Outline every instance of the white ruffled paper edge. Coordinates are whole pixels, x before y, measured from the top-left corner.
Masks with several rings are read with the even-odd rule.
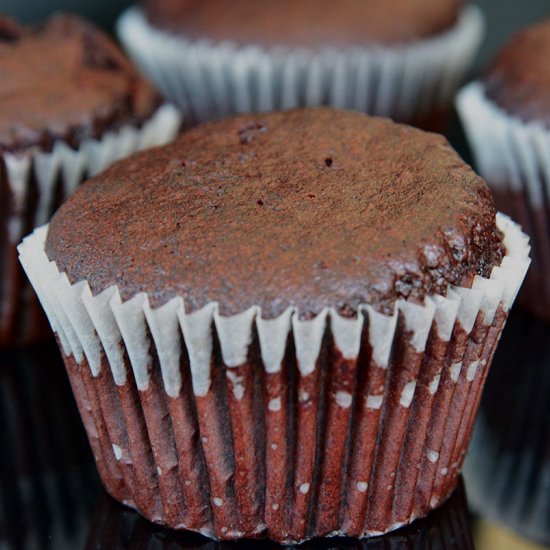
[[[543,207],[546,202],[545,197],[550,196],[550,130],[539,122],[525,122],[518,118],[507,113],[486,97],[483,84],[476,81],[461,90],[456,99],[456,105],[468,139],[472,146],[472,150],[479,172],[495,190],[508,189],[521,193],[525,188],[531,206],[538,208]]]
[[[123,303],[116,285],[93,297],[87,280],[71,285],[65,273],[60,273],[55,263],[48,260],[44,249],[48,226],[37,229],[19,245],[20,260],[37,294],[66,355],[73,355],[78,364],[86,357],[94,377],[100,373],[103,351],[107,357],[116,385],[125,385],[127,375],[123,354],[127,351],[138,389],[147,390],[153,359],[149,351],[148,328],[155,343],[166,393],[171,397],[178,397],[181,387],[180,359],[182,351],[180,344],[182,333],[189,357],[194,393],[203,397],[209,392],[211,357],[213,346],[212,323],[216,329],[224,362],[230,368],[240,366],[246,362],[255,322],[264,366],[267,372],[277,372],[281,367],[289,332],[293,332],[299,371],[304,377],[314,371],[326,326],[329,321],[336,345],[346,359],[354,359],[358,357],[364,321],[368,319],[370,343],[376,363],[380,368],[387,368],[398,317],[402,315],[407,330],[412,333],[412,344],[419,353],[424,350],[431,327],[435,322],[440,338],[449,342],[456,321],[470,334],[480,311],[486,324],[490,325],[500,304],[507,312],[514,301],[530,263],[528,238],[511,219],[502,214],[497,214],[497,225],[503,231],[506,254],[500,266],[494,267],[490,279],[476,276],[471,288],[451,287],[446,297],[438,295],[427,297],[423,306],[399,299],[392,315],[378,314],[371,305],[361,305],[356,319],[342,318],[333,308],[326,308],[312,320],[300,320],[298,312],[290,307],[279,317],[270,320],[262,319],[260,307],[254,306],[237,315],[226,317],[220,315],[217,302],[210,303],[198,311],[186,313],[182,297],[176,297],[157,309],[150,308],[147,294],[141,293]]]
[[[152,26],[138,7],[132,7],[125,11],[118,21],[117,30],[121,42],[142,72],[172,101],[191,117],[199,121],[226,116],[233,113],[270,111],[305,106],[329,105],[361,111],[382,116],[394,116],[409,119],[451,102],[482,41],[485,27],[483,15],[478,7],[472,5],[465,7],[453,28],[437,36],[412,43],[393,46],[369,45],[361,47],[311,49],[282,47],[265,48],[253,45],[241,47],[231,42],[213,43],[207,40],[193,41],[161,31]]]
[[[7,174],[7,180],[13,199],[13,207],[8,223],[9,240],[15,245],[21,241],[24,222],[23,218],[30,184],[33,174],[38,186],[38,201],[32,225],[38,227],[48,222],[53,205],[56,180],[61,176],[65,196],[72,194],[78,185],[86,176],[92,177],[116,161],[140,150],[167,143],[175,137],[181,125],[182,117],[180,111],[170,104],[164,104],[147,120],[140,126],[126,125],[116,131],[108,131],[99,139],[86,138],[75,151],[61,139],[55,142],[51,151],[46,152],[35,146],[16,153],[4,152],[3,159]]]

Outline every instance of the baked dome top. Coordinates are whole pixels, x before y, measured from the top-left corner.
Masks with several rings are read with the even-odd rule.
[[[35,145],[48,149],[55,139],[62,139],[74,145],[87,137],[98,137],[102,132],[127,123],[139,123],[150,116],[159,103],[157,94],[140,76],[114,43],[104,33],[75,16],[56,15],[40,28],[22,28],[10,19],[0,18],[0,150],[16,150]]]
[[[476,274],[487,275],[502,257],[501,235],[496,228],[494,202],[485,184],[454,152],[443,137],[355,112],[323,108],[243,116],[198,126],[167,146],[143,152],[120,162],[84,184],[57,212],[49,227],[45,252],[74,283],[87,278],[94,295],[116,283],[124,300],[145,291],[155,307],[178,295],[184,298],[187,311],[195,310],[214,300],[219,302],[222,314],[236,314],[256,304],[261,306],[264,318],[275,317],[291,305],[299,308],[301,316],[313,316],[329,305],[338,309],[342,315],[353,315],[360,303],[370,303],[380,311],[391,312],[395,299],[404,298],[420,302],[428,294],[444,292],[449,284],[468,285]]]
[[[518,32],[504,47],[490,66],[483,79],[486,96],[510,114],[517,116],[526,122],[533,121],[539,121],[550,127],[550,19]]]
[[[147,16],[152,23],[168,31],[184,34],[191,39],[207,38],[217,41],[229,40],[242,44],[252,43],[268,45],[313,46],[408,42],[443,32],[455,24],[464,0],[338,0],[230,0],[146,0],[141,4]]]

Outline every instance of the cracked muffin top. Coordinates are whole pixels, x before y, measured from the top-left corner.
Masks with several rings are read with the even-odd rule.
[[[87,137],[97,138],[104,132],[129,123],[138,124],[150,116],[159,104],[159,98],[147,82],[143,80],[110,38],[93,26],[74,16],[58,14],[40,27],[32,28],[21,27],[12,19],[0,18],[0,150],[15,151],[34,146],[50,149],[55,139],[61,139],[74,146]]]
[[[321,108],[242,116],[203,125],[187,132],[171,144],[130,157],[85,183],[59,210],[50,224],[45,252],[74,283],[86,278],[95,295],[116,283],[124,300],[145,291],[154,307],[178,295],[184,298],[187,311],[193,311],[212,301],[219,302],[221,314],[236,314],[255,304],[261,306],[264,318],[274,318],[291,305],[298,308],[302,317],[311,317],[326,307],[334,307],[343,315],[352,316],[364,302],[389,313],[398,298],[421,302],[427,294],[444,293],[450,284],[469,285],[476,274],[487,275],[502,259],[501,235],[496,227],[494,202],[484,182],[459,158],[443,137],[355,112]]]

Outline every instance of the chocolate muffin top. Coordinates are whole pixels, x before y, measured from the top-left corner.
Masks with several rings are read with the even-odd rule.
[[[87,278],[94,295],[116,283],[124,300],[140,292],[148,292],[152,306],[159,306],[175,296],[183,296],[188,311],[196,310],[211,301],[218,301],[223,314],[236,314],[255,304],[261,305],[264,318],[276,317],[290,305],[298,307],[302,316],[309,317],[331,305],[345,315],[353,315],[360,303],[369,303],[388,313],[397,297],[421,301],[427,293],[444,292],[449,284],[469,284],[476,273],[486,275],[501,258],[501,236],[495,226],[495,211],[490,193],[482,180],[459,158],[443,137],[358,113],[325,108],[243,116],[203,125],[186,133],[170,145],[133,156],[85,183],[54,216],[47,236],[46,253],[74,283]]]
[[[43,27],[31,29],[20,27],[11,19],[0,18],[0,150],[16,150],[36,145],[49,148],[55,139],[62,139],[74,145],[86,137],[96,137],[104,131],[129,122],[138,123],[149,117],[160,101],[151,87],[143,80],[113,42],[99,30],[74,16],[59,15],[52,17]]]
[[[143,0],[142,5],[146,15],[153,24],[165,30],[195,39],[206,38],[216,41],[229,40],[240,44],[253,43],[264,45],[310,46],[311,47],[373,43],[394,43],[407,42],[437,34],[451,27],[456,21],[464,0],[456,0],[250,0]]]
[[[525,121],[540,121],[550,127],[550,18],[543,22],[520,31],[512,38],[495,59],[486,73],[483,79],[486,96],[510,114],[516,116]]]

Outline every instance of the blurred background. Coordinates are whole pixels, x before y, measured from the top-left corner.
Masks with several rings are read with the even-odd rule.
[[[484,46],[476,64],[474,71],[480,70],[488,61],[514,30],[550,15],[550,2],[546,0],[474,0],[473,2],[481,7],[486,14],[488,26],[488,32]],[[115,19],[122,10],[133,3],[131,0],[0,0],[0,12],[20,18],[22,22],[29,23],[39,22],[55,10],[76,11],[85,17],[112,31]]]
[[[218,545],[200,537],[170,533],[152,526],[112,500],[101,489],[87,442],[57,350],[50,345],[32,349],[0,353],[0,550],[16,548],[71,549],[141,548],[145,549],[210,548],[236,548],[240,545]],[[550,450],[547,443],[550,429],[550,344],[547,325],[515,310],[512,315],[490,374],[465,472],[466,497],[462,488],[446,506],[431,517],[391,536],[362,544],[347,542],[308,544],[308,548],[422,549],[433,548],[504,550],[550,548]],[[486,12],[487,36],[471,76],[479,74],[497,50],[515,30],[550,15],[550,0],[474,0]],[[133,2],[129,0],[0,0],[0,12],[18,18],[24,23],[38,23],[55,11],[75,11],[111,32],[118,14]],[[468,159],[468,151],[456,118],[448,133],[451,143]],[[243,547],[268,548],[265,543]]]

